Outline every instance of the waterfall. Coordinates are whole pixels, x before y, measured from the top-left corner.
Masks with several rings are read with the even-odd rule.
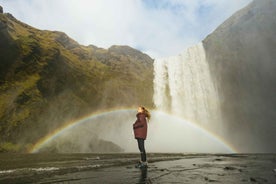
[[[197,123],[204,126],[205,125],[217,123],[221,120],[221,116],[218,93],[215,85],[212,80],[208,64],[206,60],[204,46],[200,43],[189,48],[179,55],[167,58],[154,60],[154,95],[153,100],[156,107],[159,110],[165,111],[184,118],[189,121]]]

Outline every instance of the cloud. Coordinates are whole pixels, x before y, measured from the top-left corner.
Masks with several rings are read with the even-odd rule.
[[[143,51],[149,54],[153,57],[161,57],[175,55],[179,53],[189,46],[195,44],[203,39],[227,18],[239,9],[247,4],[252,0],[154,0],[150,1],[144,0],[56,0],[16,0],[10,1],[4,0],[0,0],[0,4],[4,7],[4,11],[12,13],[18,19],[40,29],[54,30],[63,31],[80,43],[86,45],[92,44],[101,47],[107,48],[113,45],[128,45]]]

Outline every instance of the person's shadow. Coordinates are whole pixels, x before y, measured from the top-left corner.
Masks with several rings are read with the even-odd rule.
[[[141,175],[138,183],[141,184],[151,184],[152,183],[150,179],[149,177],[148,179],[148,168],[144,168],[140,169],[141,171]]]

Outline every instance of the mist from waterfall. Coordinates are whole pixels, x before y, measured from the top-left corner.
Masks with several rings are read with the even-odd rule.
[[[163,59],[159,59],[154,62],[154,101],[156,109],[151,111],[152,116],[148,131],[147,146],[149,152],[183,152],[224,153],[235,152],[235,150],[225,144],[223,140],[223,135],[221,127],[221,116],[219,98],[216,86],[212,80],[202,43],[186,49],[181,55]],[[135,110],[125,110],[123,111],[114,111],[92,116],[75,124],[74,128],[66,129],[60,133],[37,151],[52,150],[58,152],[121,152],[137,152],[137,144],[133,135],[132,124],[135,120]],[[203,129],[194,124],[200,125]],[[218,139],[214,135],[220,136]]]
[[[216,86],[212,80],[208,64],[206,60],[205,51],[202,42],[189,48],[179,55],[167,58],[154,60],[154,103],[157,109],[179,116],[189,121],[197,123],[209,129],[214,125],[218,126],[221,121],[221,115],[219,102],[219,98]]]
[[[66,153],[109,152],[138,152],[137,142],[134,138],[132,127],[132,123],[137,119],[135,118],[136,110],[117,110],[92,116],[77,122],[54,135],[47,141],[33,151],[36,152],[53,152]],[[148,152],[185,153],[232,153],[236,151],[233,148],[221,139],[207,131],[193,124],[182,119],[163,112],[151,110],[152,117],[148,125],[148,134],[146,142],[146,149]]]

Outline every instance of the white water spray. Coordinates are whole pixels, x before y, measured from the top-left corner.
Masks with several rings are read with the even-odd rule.
[[[221,121],[221,116],[218,93],[215,85],[212,80],[208,64],[206,60],[205,53],[202,43],[188,49],[180,55],[164,59],[159,59],[154,62],[154,102],[158,111],[153,111],[147,140],[148,151],[153,152],[185,152],[226,153],[235,151],[204,129],[206,129],[221,136],[221,128],[218,126]],[[133,136],[132,124],[135,120],[135,111],[116,111],[94,116],[76,123],[77,126],[72,127],[59,133],[59,136],[54,136],[54,140],[50,141],[42,147],[47,148],[47,146],[56,148],[57,152],[77,152],[106,151],[105,147],[110,147],[113,143],[121,148],[126,152],[133,152],[137,151],[137,144]],[[188,122],[197,122],[203,129]],[[170,112],[170,115],[161,112]],[[176,115],[182,117],[177,119]]]
[[[132,127],[132,123],[137,119],[135,118],[136,110],[118,110],[89,117],[79,121],[59,132],[32,152],[46,151],[53,147],[58,152],[66,153],[77,152],[112,152],[111,144],[107,144],[108,142],[117,145],[125,152],[138,152],[137,142],[134,138]],[[146,142],[146,150],[149,152],[174,152],[197,153],[231,153],[236,151],[218,137],[199,127],[180,118],[158,111],[151,111],[152,115],[151,121],[148,125],[148,134]]]
[[[197,45],[189,48],[180,55],[163,59],[159,59],[154,62],[154,102],[157,109],[160,110],[172,113],[192,122],[196,122],[207,127],[212,123],[216,123],[220,122],[221,118],[220,108],[218,94],[215,86],[212,80],[208,64],[206,60],[204,47],[201,43]]]

